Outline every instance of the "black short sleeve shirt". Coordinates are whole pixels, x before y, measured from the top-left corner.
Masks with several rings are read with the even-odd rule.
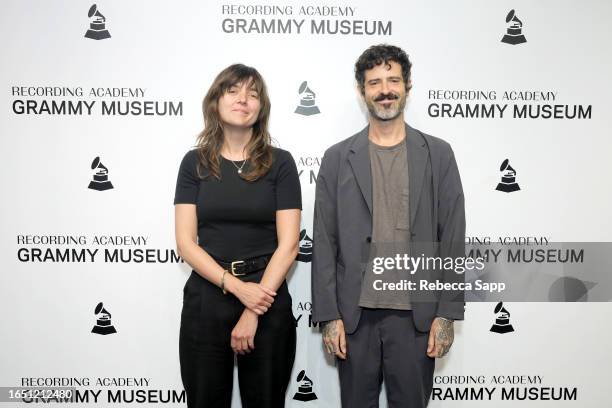
[[[198,244],[211,255],[225,261],[240,260],[273,253],[278,245],[276,230],[276,211],[286,209],[301,209],[301,189],[296,164],[289,152],[278,148],[273,148],[273,165],[266,175],[253,182],[246,181],[239,177],[236,166],[240,167],[244,162],[233,162],[221,156],[220,167],[221,181],[214,178],[199,178],[197,171],[198,154],[197,149],[189,151],[184,157],[181,163],[177,180],[174,204],[195,204],[198,222]],[[200,172],[205,176],[206,170]]]

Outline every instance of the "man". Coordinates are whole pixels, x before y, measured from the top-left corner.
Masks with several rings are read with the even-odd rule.
[[[312,265],[313,320],[322,323],[325,350],[338,357],[342,406],[348,408],[377,407],[381,385],[384,376],[389,407],[425,407],[428,403],[433,381],[434,361],[447,353],[454,339],[453,321],[463,319],[464,309],[462,293],[449,291],[424,294],[416,290],[380,290],[383,284],[397,283],[411,274],[403,270],[391,268],[382,273],[373,269],[373,259],[402,247],[415,256],[464,257],[465,233],[464,201],[461,182],[453,152],[449,144],[405,124],[403,111],[411,84],[411,64],[404,50],[390,45],[378,45],[369,48],[360,56],[355,66],[357,84],[368,111],[369,125],[359,133],[332,146],[324,154],[317,180],[314,221],[314,247]],[[426,277],[430,281],[457,282],[464,278],[451,270],[416,271],[416,280]]]

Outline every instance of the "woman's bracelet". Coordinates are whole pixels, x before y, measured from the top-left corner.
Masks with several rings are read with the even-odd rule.
[[[225,288],[225,277],[228,272],[229,271],[225,270],[222,276],[220,287],[223,293],[223,294],[227,294],[227,292]]]

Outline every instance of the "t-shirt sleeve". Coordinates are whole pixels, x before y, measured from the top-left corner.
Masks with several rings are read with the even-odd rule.
[[[174,201],[174,204],[196,204],[199,190],[200,179],[197,175],[197,150],[192,150],[185,155],[181,163],[177,179]]]
[[[276,196],[277,210],[290,209],[302,209],[301,188],[297,168],[294,160],[290,153],[285,151],[279,151],[278,158],[279,162],[279,166],[276,184]]]

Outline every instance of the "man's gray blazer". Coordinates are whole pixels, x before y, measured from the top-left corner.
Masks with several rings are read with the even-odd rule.
[[[364,255],[371,240],[372,228],[372,180],[369,153],[368,126],[360,132],[332,146],[325,152],[317,178],[314,217],[312,272],[312,291],[313,321],[321,322],[342,318],[347,334],[356,331],[362,309],[358,305],[365,266]],[[417,256],[465,257],[465,224],[464,199],[460,177],[452,149],[448,143],[440,139],[423,133],[406,124],[406,136],[409,176],[410,239],[412,249],[419,247]],[[424,332],[429,331],[433,318],[439,316],[462,321],[464,314],[463,292],[442,291],[434,300],[412,302],[413,315],[417,330]],[[463,281],[463,276],[451,271],[429,271],[428,279],[450,282]]]

